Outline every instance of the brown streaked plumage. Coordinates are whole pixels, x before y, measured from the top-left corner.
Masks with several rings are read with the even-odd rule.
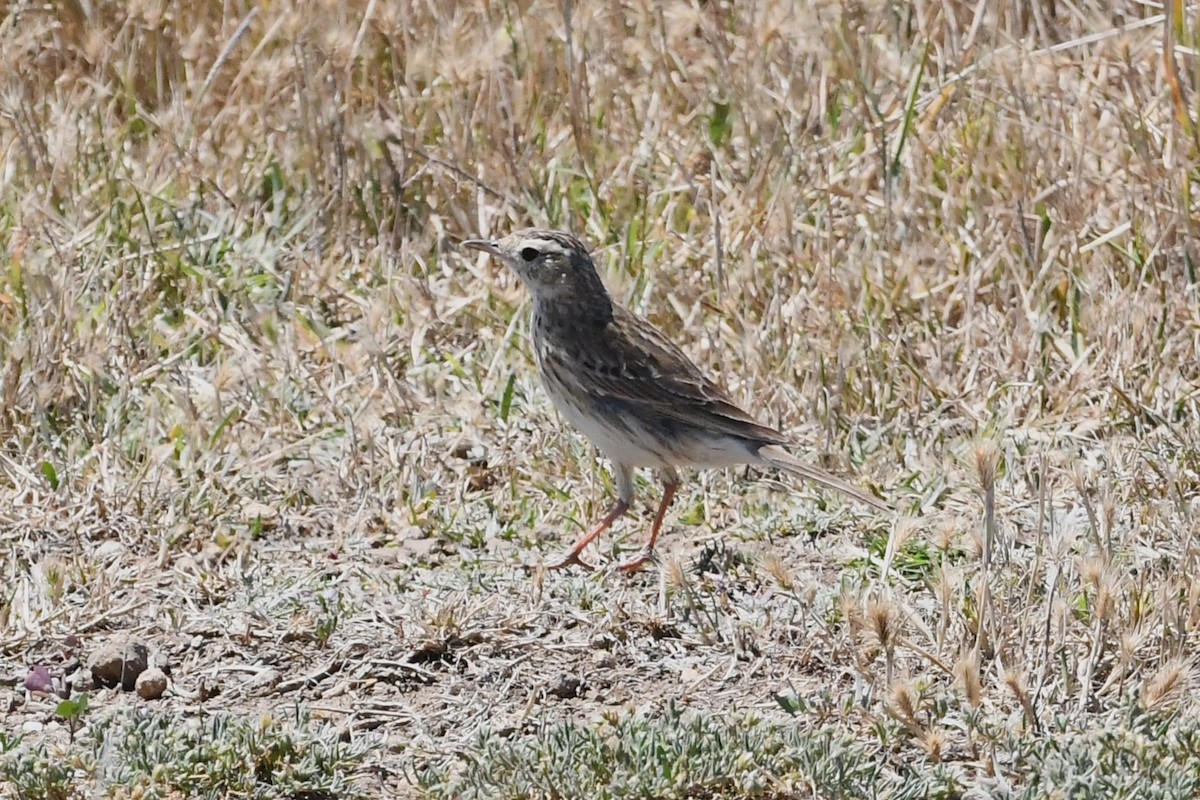
[[[891,510],[883,501],[835,476],[797,460],[782,447],[791,443],[781,432],[760,423],[737,406],[655,327],[610,299],[585,246],[572,235],[554,231],[527,228],[498,240],[465,240],[462,246],[492,254],[511,268],[528,288],[533,298],[532,339],[541,379],[554,405],[613,462],[619,497],[615,507],[551,568],[582,565],[581,552],[628,509],[634,497],[633,468],[648,467],[659,470],[665,489],[645,549],[621,565],[623,570],[637,569],[652,557],[666,511],[679,485],[678,467],[724,467],[743,464],[772,466],[834,489],[881,510]]]

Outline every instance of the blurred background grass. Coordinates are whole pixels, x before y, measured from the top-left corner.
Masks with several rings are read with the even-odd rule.
[[[944,771],[948,796],[985,778],[1035,786],[1015,765],[1063,715],[1087,733],[1145,707],[1186,717],[1199,603],[1196,544],[1198,323],[1196,278],[1197,8],[1183,3],[939,2],[407,3],[9,3],[0,26],[0,523],[0,662],[17,673],[68,634],[141,630],[164,646],[244,628],[249,653],[274,649],[273,629],[304,632],[305,645],[277,659],[295,667],[322,649],[399,646],[401,655],[456,636],[479,659],[496,655],[511,617],[552,632],[568,613],[594,637],[646,623],[608,667],[627,681],[667,624],[709,664],[743,651],[731,631],[747,624],[776,664],[738,684],[734,706],[768,705],[785,680],[832,688],[855,701],[801,717],[841,721],[855,746],[878,743],[865,718],[894,728],[883,770],[917,759]],[[607,502],[611,489],[590,448],[558,422],[536,384],[525,341],[525,298],[512,277],[453,248],[459,239],[531,224],[569,229],[588,241],[613,293],[666,329],[748,409],[793,433],[812,459],[876,485],[916,519],[893,526],[803,486],[785,494],[717,473],[695,481],[677,503],[662,584],[527,576],[516,568],[560,547]],[[377,723],[401,738],[379,757],[428,766],[454,748],[480,753],[466,709]],[[490,718],[529,733],[528,688],[547,678],[534,666],[517,693],[498,684]],[[636,520],[601,548],[639,540]],[[465,791],[449,766],[430,784]],[[465,620],[486,620],[486,640],[469,640]],[[194,672],[217,663],[208,651],[189,656]],[[721,556],[695,541],[714,537],[733,550]],[[229,701],[239,711],[262,700],[252,691]],[[650,693],[655,702],[680,697],[673,683]],[[624,703],[590,695],[593,711]]]

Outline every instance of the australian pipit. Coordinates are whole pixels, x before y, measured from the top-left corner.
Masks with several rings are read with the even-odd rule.
[[[826,472],[801,462],[780,447],[790,443],[781,432],[759,423],[733,403],[719,386],[710,380],[658,329],[612,300],[600,279],[586,246],[570,234],[529,228],[497,240],[465,240],[462,246],[495,255],[518,275],[533,296],[532,341],[541,379],[555,407],[612,461],[618,490],[617,504],[559,561],[547,566],[558,569],[575,563],[590,568],[580,557],[583,550],[628,509],[635,496],[634,467],[656,468],[665,488],[644,550],[621,565],[622,570],[636,570],[652,557],[666,511],[680,483],[678,467],[718,468],[744,464],[772,466],[839,491],[884,511],[889,507],[879,499]]]

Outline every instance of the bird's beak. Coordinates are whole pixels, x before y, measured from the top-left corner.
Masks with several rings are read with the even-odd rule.
[[[501,255],[500,249],[497,243],[491,240],[473,239],[461,241],[460,246],[464,248],[478,250],[497,256]]]

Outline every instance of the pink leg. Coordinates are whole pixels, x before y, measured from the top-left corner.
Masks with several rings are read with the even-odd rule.
[[[629,502],[624,499],[620,499],[607,516],[575,544],[571,551],[559,561],[549,565],[545,568],[553,570],[565,568],[573,564],[577,564],[589,571],[593,568],[580,558],[580,554],[604,531],[611,526],[613,522],[624,514],[629,509]]]
[[[664,483],[664,493],[653,524],[649,541],[643,550],[634,557],[620,564],[620,569],[625,572],[632,572],[638,570],[648,561],[654,557],[654,549],[667,510],[679,486],[679,480],[676,474],[668,474]]]

